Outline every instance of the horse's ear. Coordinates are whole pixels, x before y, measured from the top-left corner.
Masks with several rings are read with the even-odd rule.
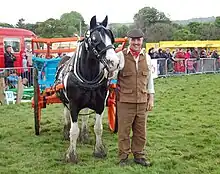
[[[96,19],[96,15],[92,17],[90,21],[90,29],[93,29],[96,25],[97,24]]]
[[[103,20],[101,24],[105,27],[107,26],[108,22],[108,18],[107,14],[104,20]]]

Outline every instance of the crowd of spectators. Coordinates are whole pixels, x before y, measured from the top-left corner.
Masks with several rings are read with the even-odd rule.
[[[200,60],[202,58],[215,58],[216,60],[216,68],[219,69],[220,67],[220,55],[219,55],[217,50],[210,51],[206,51],[206,49],[200,49],[196,48],[186,49],[178,48],[174,51],[171,52],[169,48],[167,48],[164,50],[160,48],[159,49],[151,48],[148,51],[149,56],[150,54],[151,59],[158,59],[165,58],[167,61],[167,68],[168,72],[181,72],[185,73],[186,68],[187,68],[187,72],[190,71],[196,72],[198,69],[198,61],[197,63],[196,60]],[[165,72],[165,61],[158,61],[158,64],[159,74],[164,74]],[[188,60],[186,65],[185,64],[184,60],[185,60],[189,59],[191,59],[189,60]],[[192,58],[195,61],[191,61]]]
[[[163,58],[179,58],[183,59],[194,58],[219,58],[219,55],[217,50],[209,51],[204,50],[206,49],[200,49],[196,48],[188,49],[177,48],[175,51],[171,52],[170,53],[170,49],[168,48],[165,50],[164,50],[160,48],[158,49],[150,48],[148,51],[148,53],[151,57],[152,59]]]

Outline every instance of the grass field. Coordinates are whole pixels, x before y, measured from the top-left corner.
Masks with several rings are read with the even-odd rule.
[[[41,135],[37,137],[34,134],[33,112],[29,104],[2,106],[0,108],[0,174],[66,174],[120,174],[138,174],[142,173],[151,174],[220,174],[220,94],[220,74],[215,75],[200,75],[179,77],[175,77],[164,79],[156,79],[155,84],[156,93],[154,111],[150,113],[148,121],[148,140],[146,149],[148,153],[149,159],[153,162],[153,166],[149,168],[140,167],[132,163],[130,167],[120,168],[117,164],[117,134],[111,134],[107,126],[107,117],[105,117],[104,124],[104,142],[108,150],[108,156],[105,160],[96,159],[92,156],[94,139],[93,127],[93,117],[90,118],[90,133],[92,141],[91,145],[78,145],[78,153],[80,160],[78,165],[67,164],[63,162],[64,154],[69,144],[68,142],[63,140],[62,133],[62,107],[59,105],[50,105],[43,111],[42,118],[42,126]]]

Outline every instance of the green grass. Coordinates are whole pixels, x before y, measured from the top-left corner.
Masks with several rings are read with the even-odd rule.
[[[149,159],[153,162],[153,166],[149,168],[142,167],[132,164],[128,167],[122,168],[118,167],[117,148],[117,134],[111,134],[108,129],[106,116],[104,122],[104,130],[103,139],[105,144],[108,149],[108,156],[105,160],[96,159],[92,156],[94,140],[93,125],[93,115],[90,119],[90,134],[92,141],[91,145],[78,145],[78,153],[81,161],[77,165],[67,164],[63,161],[64,155],[69,143],[63,140],[62,133],[62,107],[59,105],[51,105],[44,109],[42,115],[42,128],[40,136],[35,136],[34,132],[33,111],[28,104],[1,106],[0,111],[0,174],[47,174],[51,173],[56,174],[96,174],[114,174],[127,174],[131,173],[137,174],[141,173],[154,174],[220,174],[220,93],[220,74],[214,75],[199,75],[179,77],[175,77],[164,79],[156,79],[155,84],[156,93],[154,111],[149,114],[148,121],[147,151]]]

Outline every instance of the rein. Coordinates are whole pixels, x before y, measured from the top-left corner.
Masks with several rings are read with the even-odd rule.
[[[103,70],[101,71],[100,72],[94,79],[90,81],[85,79],[82,75],[81,77],[80,70],[80,68],[78,58],[79,57],[76,53],[74,60],[74,64],[73,62],[74,66],[76,63],[76,66],[72,68],[76,68],[76,72],[79,77],[83,82],[84,83],[88,85],[93,85],[100,82],[100,80],[101,82],[104,76],[104,72]],[[87,49],[87,60],[89,56],[89,51]],[[73,71],[74,71],[74,69],[70,70]]]
[[[81,88],[88,90],[93,90],[103,85],[105,81],[104,72],[104,70],[100,71],[100,72],[94,79],[90,81],[85,79],[80,73],[79,58],[79,50],[82,45],[79,45],[79,48],[76,50],[78,50],[73,58],[71,58],[72,61],[70,62],[73,62],[73,65],[69,65],[73,67],[70,70],[72,78],[75,84]],[[89,55],[90,54],[87,54],[87,59]],[[83,41],[84,43],[81,44],[85,44],[85,42],[86,41]],[[87,51],[88,53],[88,50]]]
[[[99,26],[90,31],[90,36],[85,37],[83,40],[78,41],[78,43],[76,51],[74,55],[66,62],[59,66],[57,71],[55,84],[64,83],[64,78],[69,72],[70,81],[71,79],[72,83],[75,87],[89,91],[93,91],[96,90],[104,85],[108,84],[109,73],[105,74],[107,69],[107,72],[109,72],[108,66],[112,63],[108,61],[105,55],[107,50],[110,49],[114,48],[113,41],[114,43],[114,37],[111,37],[111,31],[109,31],[101,26]],[[103,64],[104,66],[99,72],[97,76],[91,80],[88,80],[84,78],[80,72],[80,59],[82,59],[81,52],[82,54],[82,49],[86,53],[85,57],[82,58],[88,60],[90,56],[95,56],[95,61],[97,61]],[[100,28],[103,28],[106,32],[111,38],[112,40],[112,44],[105,47],[100,51],[97,51],[97,46],[98,44],[102,44],[102,42],[95,44],[92,42],[91,33],[95,31],[95,30]],[[85,114],[78,114],[81,115],[90,115],[94,113],[96,111]],[[64,104],[68,109],[69,111],[69,108],[65,102],[64,103]],[[61,82],[58,77],[58,76],[61,76]],[[64,96],[68,101],[67,96]]]
[[[97,46],[93,44],[91,40],[91,33],[92,33],[96,30],[100,29],[104,29],[108,34],[111,38],[111,33],[106,29],[102,26],[97,26],[97,27],[91,30],[90,31],[90,35],[89,37],[85,37],[82,41],[78,41],[82,44],[78,45],[78,47],[76,53],[72,59],[71,57],[71,59],[73,63],[71,70],[73,79],[77,86],[78,86],[87,90],[93,90],[101,86],[105,83],[107,83],[107,81],[108,77],[106,79],[105,76],[105,69],[109,72],[108,65],[112,62],[108,62],[110,61],[106,59],[105,54],[108,49],[114,49],[114,45],[111,45],[113,44],[107,46],[103,49],[101,51],[97,51],[96,47]],[[96,58],[95,60],[98,61],[104,65],[104,67],[99,73],[93,80],[87,80],[81,75],[80,70],[79,62],[80,57],[80,53],[83,46],[84,46],[87,53],[86,56],[87,61],[92,52]],[[113,37],[112,40],[113,41],[114,41]],[[108,74],[107,76],[109,76],[109,73]]]

